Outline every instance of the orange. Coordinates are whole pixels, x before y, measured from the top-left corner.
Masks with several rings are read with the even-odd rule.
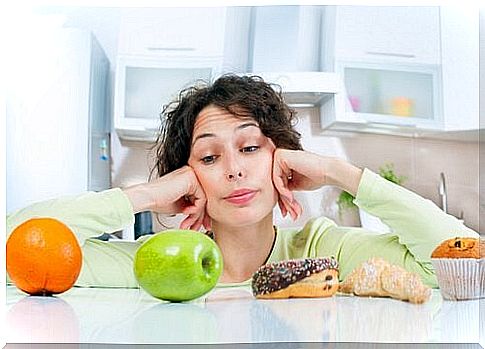
[[[69,289],[73,286],[79,275],[82,263],[82,252],[74,234],[66,225],[53,218],[33,218],[16,227],[8,239],[6,247],[6,265],[7,271],[13,283],[21,290],[32,295],[49,295],[61,293]]]

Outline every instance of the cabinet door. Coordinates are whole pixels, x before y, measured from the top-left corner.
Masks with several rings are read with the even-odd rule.
[[[441,130],[443,126],[440,74],[439,67],[435,65],[408,65],[391,63],[387,64],[381,63],[338,62],[337,71],[343,76],[346,90],[347,106],[348,113],[336,117],[342,121],[359,120],[366,123],[402,126],[407,126],[417,129],[430,129]]]
[[[195,84],[197,80],[210,81],[220,73],[220,57],[157,57],[135,56],[119,56],[117,63],[114,103],[114,125],[121,138],[146,141],[154,141],[160,124],[160,114],[164,107],[176,98],[181,90]]]
[[[217,8],[143,8],[125,9],[122,13],[120,21],[120,29],[118,50],[121,55],[148,55],[171,56],[177,55],[194,56],[221,56],[223,52],[225,19],[225,8]]]
[[[479,11],[472,7],[444,6],[442,10],[442,50],[443,60],[442,64],[443,78],[443,99],[446,131],[475,130],[479,128]]]
[[[377,6],[336,6],[335,13],[336,29],[335,42],[335,55],[337,59],[349,60],[415,63],[440,64],[440,20],[438,7],[407,7],[397,6],[393,7]]]

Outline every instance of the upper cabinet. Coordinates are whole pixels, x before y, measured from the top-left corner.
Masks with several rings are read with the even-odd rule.
[[[148,11],[143,8],[134,8],[124,9],[121,15],[120,22],[118,53],[122,55],[176,56],[222,56],[226,18],[226,8],[222,7],[190,8],[167,8],[152,8]]]
[[[313,105],[332,97],[338,88],[338,79],[335,74],[321,73],[319,64],[321,33],[322,6],[290,6],[242,7],[219,8],[184,8],[126,9],[121,14],[115,89],[114,126],[122,139],[154,141],[161,121],[159,116],[165,105],[176,98],[180,90],[192,85],[199,79],[210,81],[223,73],[252,73],[263,76],[267,82],[280,84],[283,88],[284,97],[290,105]]]
[[[114,126],[119,136],[124,139],[135,140],[154,141],[157,136],[158,130],[162,121],[161,114],[164,108],[172,101],[176,99],[180,91],[192,85],[197,81],[211,81],[220,72],[220,60],[209,57],[158,57],[136,56],[119,56],[117,62],[115,89],[114,118]]]
[[[193,84],[197,79],[212,80],[225,72],[260,74],[269,82],[282,84],[285,99],[294,106],[319,106],[322,129],[369,132],[417,136],[478,129],[478,10],[472,7],[400,6],[241,6],[237,7],[175,8],[132,8],[121,10],[115,104],[115,126],[122,137],[153,137],[158,124],[160,111],[182,88]],[[312,95],[317,95],[317,103],[307,103]]]
[[[440,14],[439,7],[367,6],[334,6],[335,16],[335,59],[340,60],[372,61],[381,62],[394,62],[428,64],[440,64],[441,59],[440,50]]]
[[[479,11],[472,7],[444,6],[441,10],[441,38],[443,93],[443,106],[446,131],[479,130]]]
[[[333,107],[322,106],[321,115],[322,127],[340,130],[362,131],[416,136],[442,132],[478,129],[478,10],[444,7],[356,6],[328,6],[325,11],[324,28],[325,35],[323,60],[325,68],[339,73],[343,79],[346,92],[338,96]]]
[[[224,45],[226,18],[226,8],[192,8],[134,8],[124,9],[121,14],[116,68],[114,114],[114,126],[120,138],[131,140],[155,141],[162,120],[161,113],[165,106],[177,98],[180,91],[201,80],[207,82],[212,80],[221,72],[224,53]]]

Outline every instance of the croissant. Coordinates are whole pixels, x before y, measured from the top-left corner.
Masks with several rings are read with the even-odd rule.
[[[339,286],[339,291],[343,293],[351,293],[360,296],[389,297],[413,303],[424,303],[431,297],[431,289],[427,286],[423,284],[419,275],[407,271],[399,266],[393,265],[381,258],[371,258],[352,271]]]

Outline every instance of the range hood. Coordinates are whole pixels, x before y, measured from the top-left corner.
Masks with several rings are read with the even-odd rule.
[[[256,75],[262,77],[265,82],[275,84],[280,86],[285,102],[292,107],[317,107],[322,105],[344,91],[343,83],[340,77],[337,73],[325,72],[261,72],[259,73],[251,73],[251,75]],[[278,90],[277,86],[274,88]]]
[[[339,74],[326,70],[325,41],[322,19],[325,13],[325,6],[256,6],[249,8],[239,8],[230,12],[233,17],[226,29],[229,30],[226,44],[230,49],[225,50],[224,55],[225,65],[239,68],[238,70],[248,74],[261,76],[266,82],[280,85],[286,103],[293,107],[319,107],[343,91],[343,82]],[[244,43],[245,27],[233,23],[247,23],[247,45],[234,48],[233,42]]]

